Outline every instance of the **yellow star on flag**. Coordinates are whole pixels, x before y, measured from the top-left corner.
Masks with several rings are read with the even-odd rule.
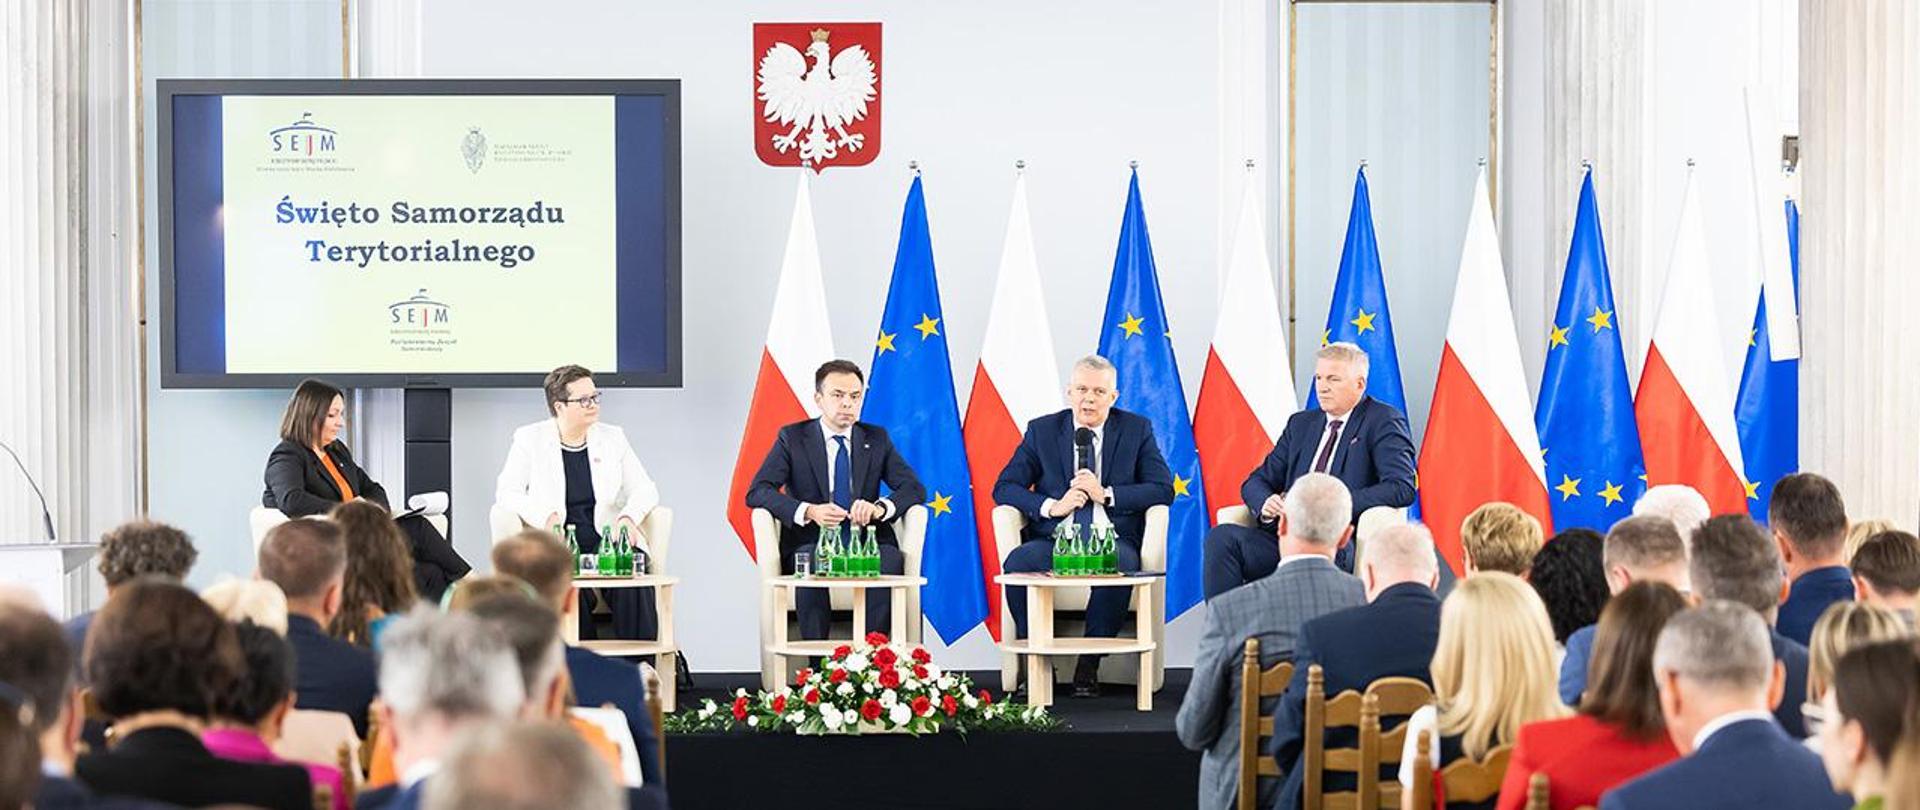
[[[1549,448],[1543,446],[1540,450],[1540,454],[1543,461],[1544,461],[1547,455]]]
[[[944,495],[936,491],[933,498],[927,504],[935,518],[944,514],[950,514],[952,511],[950,504],[952,496]]]
[[[1323,330],[1323,336],[1320,345],[1325,346],[1329,345],[1330,341],[1330,330]]]
[[[1637,476],[1644,486],[1644,484],[1649,484],[1648,474],[1643,473]]]
[[[1605,487],[1599,493],[1605,502],[1605,506],[1610,506],[1616,503],[1625,500],[1621,494],[1622,486],[1607,480]]]
[[[1561,327],[1556,324],[1550,329],[1549,344],[1549,351],[1558,346],[1569,345],[1567,335],[1569,328],[1565,327]]]
[[[1361,309],[1358,313],[1357,317],[1348,322],[1357,327],[1359,333],[1363,333],[1370,330],[1374,329],[1373,322],[1375,315],[1374,313],[1368,313]]]
[[[882,353],[889,351],[897,351],[893,343],[897,333],[887,333],[882,330],[876,344],[876,348]]]
[[[1190,495],[1190,491],[1189,487],[1192,479],[1182,477],[1175,473],[1173,487],[1176,497],[1186,496]]]
[[[1129,339],[1134,336],[1138,336],[1143,334],[1141,327],[1145,320],[1130,313],[1126,313],[1125,319],[1118,326],[1124,331],[1124,338]]]
[[[1564,501],[1580,494],[1578,487],[1582,479],[1573,479],[1563,473],[1563,479],[1561,483],[1553,488],[1562,494]]]
[[[913,327],[921,333],[923,341],[932,336],[938,335],[938,323],[939,319],[934,319],[923,313],[923,319]]]
[[[1612,328],[1611,321],[1613,311],[1604,311],[1596,307],[1592,316],[1584,320],[1593,326],[1594,334],[1604,328]]]
[[[1751,329],[1750,327],[1748,346],[1751,347],[1757,347],[1757,329]]]
[[[1757,491],[1760,485],[1760,482],[1749,482],[1742,480],[1742,485],[1745,490],[1746,498],[1754,500],[1758,500]]]

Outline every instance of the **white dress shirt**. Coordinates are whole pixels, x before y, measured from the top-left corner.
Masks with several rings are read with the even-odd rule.
[[[1102,453],[1105,423],[1099,426],[1087,426],[1075,424],[1075,433],[1080,428],[1085,427],[1093,432],[1094,436],[1090,450],[1093,460],[1092,470],[1097,478],[1102,478],[1104,459]],[[1091,503],[1093,509],[1092,518],[1093,525],[1101,526],[1112,525],[1105,508],[1112,505],[1113,499],[1112,490],[1103,486],[1105,500]],[[1043,501],[1041,508],[1042,514],[1050,514],[1057,499],[1048,498]],[[1072,459],[1074,468],[1078,471],[1078,460],[1077,455]]]
[[[1328,441],[1336,442],[1347,433],[1354,410],[1350,408],[1347,412],[1337,415],[1328,412],[1326,425],[1322,427],[1320,440],[1316,444],[1314,452],[1309,460],[1311,472],[1313,463],[1318,461],[1322,453],[1326,452]],[[1334,468],[1336,459],[1339,454],[1339,448],[1335,447],[1328,458],[1326,471],[1330,474]],[[1340,437],[1334,437],[1327,427],[1335,421],[1341,421]]]
[[[836,460],[838,449],[834,437],[844,437],[848,451],[850,465],[857,448],[851,437],[851,430],[844,432],[836,432],[822,419],[817,419],[816,422],[823,436],[826,458],[827,483],[830,491],[837,466]],[[879,522],[886,522],[893,519],[896,510],[890,499],[882,498],[874,502],[883,509]],[[793,522],[797,525],[803,526],[807,524],[806,510],[811,505],[803,502],[797,507]]]
[[[1693,750],[1698,751],[1712,735],[1732,724],[1748,720],[1763,720],[1774,723],[1774,716],[1770,711],[1763,709],[1750,709],[1731,712],[1717,717],[1703,725],[1696,733],[1693,739]]]

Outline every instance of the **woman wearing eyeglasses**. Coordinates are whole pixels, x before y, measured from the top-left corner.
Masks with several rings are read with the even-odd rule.
[[[581,553],[596,553],[603,541],[601,527],[610,527],[615,538],[624,530],[638,552],[652,553],[638,526],[659,502],[658,490],[620,429],[600,422],[600,395],[589,370],[574,364],[553,369],[545,379],[544,390],[550,418],[517,428],[504,466],[497,479],[496,503],[514,512],[525,525],[545,529],[572,524]],[[603,591],[613,614],[615,636],[622,639],[653,638],[655,624],[650,589]],[[581,638],[592,638],[590,592],[582,592]]]

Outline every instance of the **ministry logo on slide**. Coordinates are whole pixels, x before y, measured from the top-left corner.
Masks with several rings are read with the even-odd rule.
[[[479,127],[471,127],[461,143],[461,151],[466,165],[472,173],[478,173],[485,159],[487,151],[487,141]]]
[[[271,130],[270,135],[273,153],[302,157],[313,157],[336,151],[337,131],[313,122],[313,113],[303,112],[302,117],[294,123]]]

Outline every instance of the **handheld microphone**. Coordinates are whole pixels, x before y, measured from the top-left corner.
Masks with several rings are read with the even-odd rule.
[[[1075,437],[1075,456],[1077,469],[1085,469],[1090,471],[1094,469],[1093,444],[1095,434],[1090,428],[1081,427],[1076,430]]]
[[[10,455],[37,497],[42,509],[43,525],[45,529],[48,543],[56,543],[56,534],[47,504],[43,494],[30,473],[13,449],[4,442],[0,442],[0,449],[4,449]]]

